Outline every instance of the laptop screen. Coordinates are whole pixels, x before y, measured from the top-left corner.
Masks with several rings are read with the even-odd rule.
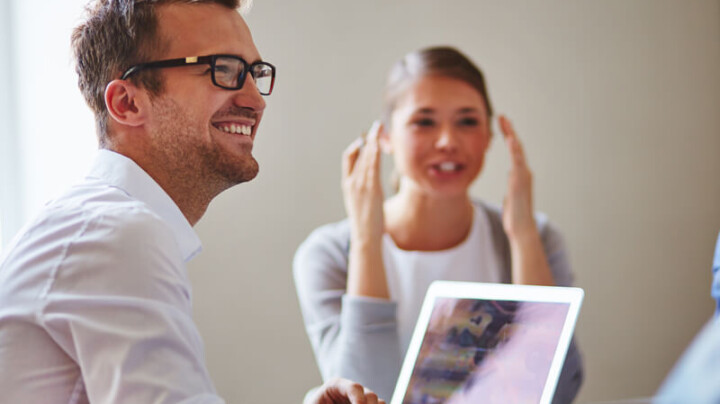
[[[503,403],[536,403],[540,401],[568,309],[568,304],[559,303],[437,298],[403,403]]]
[[[408,354],[414,357],[407,359],[402,371],[411,370],[398,385],[404,389],[393,397],[393,403],[414,404],[463,404],[478,403],[491,404],[536,403],[547,402],[552,395],[559,372],[556,363],[553,377],[549,377],[554,362],[563,361],[569,337],[562,335],[568,321],[572,303],[568,301],[544,301],[435,296],[429,296],[428,309],[424,307]],[[514,285],[501,285],[506,289]]]

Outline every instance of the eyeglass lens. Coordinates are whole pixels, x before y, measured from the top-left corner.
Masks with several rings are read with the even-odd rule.
[[[235,58],[225,57],[219,57],[215,59],[214,76],[216,83],[222,86],[230,88],[238,88],[241,83],[237,83],[243,72],[245,65],[241,60]],[[261,94],[269,94],[272,89],[273,72],[270,66],[263,64],[253,64],[250,72],[255,82],[255,84]]]

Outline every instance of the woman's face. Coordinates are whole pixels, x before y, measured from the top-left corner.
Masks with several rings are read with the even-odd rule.
[[[426,193],[442,196],[466,194],[469,187],[482,169],[485,155],[491,136],[489,121],[484,100],[478,91],[464,81],[442,76],[425,76],[413,82],[399,98],[396,107],[391,116],[391,126],[382,139],[384,150],[393,154],[396,167],[403,179],[401,187],[410,186]]]

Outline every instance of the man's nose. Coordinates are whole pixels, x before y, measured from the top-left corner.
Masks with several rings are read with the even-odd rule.
[[[251,74],[246,74],[245,81],[241,89],[237,90],[234,99],[235,104],[240,107],[250,108],[257,112],[261,112],[265,109],[266,105],[265,99],[260,93]]]

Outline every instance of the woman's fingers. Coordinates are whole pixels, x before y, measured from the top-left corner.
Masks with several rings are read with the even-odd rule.
[[[352,173],[356,164],[359,155],[364,143],[364,137],[360,137],[356,139],[344,150],[342,160],[342,169],[343,177],[346,178]]]
[[[500,127],[509,150],[514,165],[525,165],[526,161],[524,151],[521,143],[510,121],[503,115],[499,115],[499,121]]]
[[[368,133],[368,142],[377,145],[379,137],[379,135],[382,129],[382,124],[379,120],[375,120],[377,121],[374,121]]]
[[[510,121],[504,116],[499,116],[499,123],[509,150],[512,162],[508,182],[508,189],[503,202],[503,222],[504,228],[511,240],[517,236],[530,232],[536,231],[533,213],[532,192],[532,174],[526,162],[524,150]]]
[[[380,159],[379,134],[381,130],[381,125],[379,121],[375,121],[371,127],[367,137],[366,144],[367,142],[366,159],[364,165],[366,178],[379,183],[380,173]]]
[[[510,171],[510,179],[509,190],[511,198],[517,195],[516,191],[527,191],[522,194],[531,195],[531,190],[532,174],[527,164],[524,150],[510,121],[503,114],[499,118],[499,123],[509,150],[511,157],[512,163]]]
[[[380,151],[378,141],[381,125],[379,121],[375,121],[367,135],[365,144],[360,157],[361,161],[360,163],[363,169],[363,172],[372,178],[376,173],[378,171],[380,158],[379,151]]]
[[[379,239],[383,231],[383,193],[380,172],[380,160],[378,139],[381,128],[380,123],[375,123],[362,144],[357,140],[347,148],[343,160],[343,177],[341,182],[346,211],[357,236],[369,239]]]
[[[382,129],[382,125],[379,121],[375,121],[368,132],[367,136],[358,138],[347,147],[343,154],[343,176],[348,177],[357,171],[356,167],[361,168],[362,175],[373,174],[379,170],[380,153],[379,142],[379,134]]]

